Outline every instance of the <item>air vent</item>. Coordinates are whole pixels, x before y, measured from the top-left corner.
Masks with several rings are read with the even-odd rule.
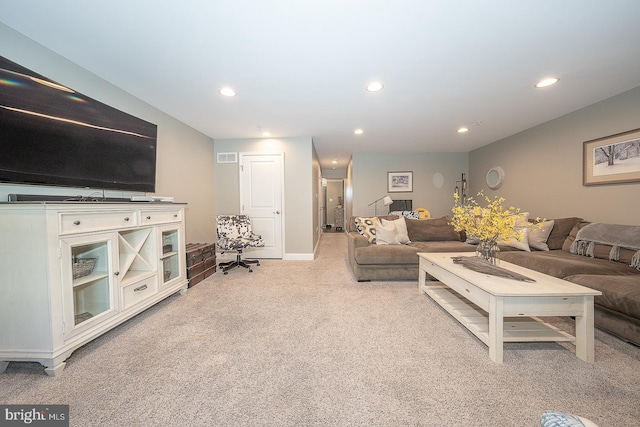
[[[218,153],[217,156],[217,163],[237,163],[238,159],[237,158],[237,153]]]

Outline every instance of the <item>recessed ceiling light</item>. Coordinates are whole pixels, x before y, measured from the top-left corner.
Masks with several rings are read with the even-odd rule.
[[[383,85],[381,82],[377,81],[372,81],[366,86],[366,90],[370,92],[376,92],[382,90],[384,86]]]
[[[236,92],[231,88],[229,87],[225,87],[221,89],[219,91],[221,95],[229,97],[233,97],[236,96]]]
[[[335,158],[332,162],[332,164],[337,164],[337,160]]]
[[[560,80],[557,78],[547,78],[542,80],[535,85],[536,88],[542,88],[550,86],[558,82]]]
[[[458,133],[465,133],[469,131],[469,129],[465,127],[462,127],[457,130]]]
[[[271,135],[271,133],[267,131],[263,132],[262,131],[262,136],[265,137],[270,137]]]
[[[355,129],[354,132],[354,134],[359,135],[363,134],[365,132],[361,129]]]

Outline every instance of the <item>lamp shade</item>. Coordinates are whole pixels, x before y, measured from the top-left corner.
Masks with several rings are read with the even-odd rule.
[[[390,196],[386,196],[383,198],[383,202],[384,206],[388,206],[392,204],[393,202],[392,198]]]

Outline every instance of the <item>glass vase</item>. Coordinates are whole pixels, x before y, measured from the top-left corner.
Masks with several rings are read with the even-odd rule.
[[[495,242],[479,242],[476,248],[476,256],[477,256],[487,261],[493,265],[500,265],[500,250],[498,246]]]

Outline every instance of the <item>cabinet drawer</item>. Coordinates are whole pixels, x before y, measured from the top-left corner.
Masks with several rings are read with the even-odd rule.
[[[107,230],[134,227],[138,225],[137,216],[135,211],[120,211],[116,212],[104,212],[88,213],[84,212],[74,213],[60,213],[60,234],[63,235]]]
[[[139,302],[157,293],[158,289],[157,277],[155,276],[127,286],[122,289],[122,299],[123,311],[133,306]]]
[[[141,224],[143,225],[158,224],[163,223],[178,222],[182,220],[182,210],[164,210],[162,211],[141,211]]]

